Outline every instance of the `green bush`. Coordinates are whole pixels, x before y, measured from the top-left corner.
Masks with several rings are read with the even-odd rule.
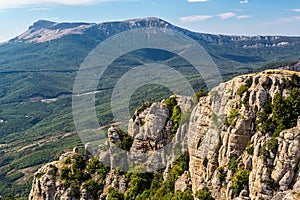
[[[169,116],[171,116],[170,119],[172,123],[173,126],[171,131],[173,135],[175,135],[179,127],[181,120],[181,110],[179,106],[178,105],[177,97],[173,95],[173,96],[170,97],[164,100],[163,102],[167,107],[169,110]]]
[[[237,93],[240,97],[241,96],[247,91],[248,91],[248,87],[244,84],[242,85],[238,88]]]
[[[263,145],[259,150],[259,155],[265,157],[263,158],[268,158],[270,154],[269,151],[272,151],[274,153],[277,151],[278,147],[278,141],[277,139],[273,137],[274,138],[272,138],[263,144]]]
[[[300,117],[300,88],[293,88],[290,93],[290,97],[284,98],[279,94],[278,93],[274,96],[272,110],[273,117],[272,117],[274,122],[276,125],[275,131],[274,132],[274,136],[278,136],[281,131],[285,129],[291,128],[297,125],[297,119],[299,115]]]
[[[183,192],[181,191],[177,191],[173,196],[171,200],[194,200],[193,194],[191,189],[189,189]]]
[[[122,140],[121,144],[123,149],[127,151],[129,151],[132,146],[133,142],[133,138],[129,135],[127,135],[123,137]]]
[[[64,164],[71,164],[71,159],[68,155],[64,160]]]
[[[162,173],[154,173],[153,175],[153,179],[152,179],[150,188],[144,191],[136,197],[136,200],[140,200],[149,199],[147,198],[152,197],[152,199],[156,199],[154,197],[156,193],[158,194],[156,195],[160,196],[157,191],[158,191],[161,186],[163,183]],[[166,188],[164,189],[168,190],[170,189]]]
[[[120,192],[118,192],[115,188],[111,187],[107,189],[109,190],[108,191],[109,197],[106,199],[111,200],[124,200],[124,194]]]
[[[235,156],[230,159],[228,169],[234,172],[237,172],[235,171],[239,168],[238,167],[239,162],[237,157]]]
[[[250,88],[253,82],[253,78],[251,77],[250,77],[246,80],[245,84],[246,83],[247,88]]]
[[[225,181],[226,177],[226,173],[224,167],[220,166],[219,168],[218,166],[218,176],[219,180],[221,183]]]
[[[273,122],[272,118],[270,118],[270,116],[272,113],[272,101],[271,97],[268,97],[265,103],[262,111],[258,113],[257,114],[257,119],[256,121],[257,129],[263,133],[273,132],[275,128],[275,126]]]
[[[289,97],[285,98],[280,95],[282,94],[276,93],[273,99],[273,105],[272,103],[272,99],[269,97],[265,103],[263,111],[257,114],[257,125],[258,129],[264,133],[272,133],[274,137],[278,137],[280,132],[283,130],[291,128],[296,126],[298,116],[300,116],[300,88],[296,87],[291,90]]]
[[[173,126],[171,131],[173,135],[175,135],[179,127],[181,120],[181,110],[179,106],[177,104],[173,109],[173,110],[172,114],[171,119]]]
[[[151,181],[148,181],[153,179],[153,174],[149,173],[127,173],[126,176],[129,182],[130,187],[124,194],[124,199],[127,200],[134,199],[140,194],[144,192],[142,191],[148,190],[151,186]]]
[[[207,96],[208,95],[207,91],[206,91],[202,89],[199,90],[199,91],[195,93],[196,100],[199,101],[200,98],[204,96]]]
[[[214,200],[214,199],[211,194],[211,193],[207,187],[204,187],[204,188],[196,192],[195,197],[199,199],[200,200]]]
[[[94,180],[90,180],[86,181],[83,185],[83,188],[87,190],[96,200],[102,192],[103,190],[103,183],[101,182],[97,182]]]
[[[241,103],[245,105],[245,107],[249,107],[249,101],[250,93],[251,92],[247,91],[245,96],[242,100]]]
[[[277,150],[278,146],[278,140],[274,138],[272,138],[265,143],[266,145],[269,150],[273,151]]]
[[[80,191],[80,187],[77,183],[73,182],[70,184],[70,188],[69,195],[75,197],[77,199],[79,199],[81,194]]]
[[[121,148],[127,151],[129,151],[133,143],[133,138],[127,133],[123,130],[119,128],[117,128],[117,131],[121,141],[120,144]]]
[[[71,177],[73,181],[74,180],[75,180],[79,182],[80,183],[81,183],[91,178],[91,175],[87,173],[83,170],[77,169],[73,169],[73,172]]]
[[[98,173],[96,174],[100,175],[100,178],[104,180],[106,176],[110,169],[107,165],[101,163],[95,155],[88,163],[86,169],[86,171],[92,174]]]
[[[170,97],[164,100],[163,103],[166,105],[170,112],[170,115],[172,115],[173,108],[178,104],[177,99],[177,97],[173,95],[173,96]]]
[[[82,170],[85,169],[86,165],[86,161],[84,156],[80,154],[78,154],[77,153],[73,155],[72,158],[74,160],[72,164],[72,169],[78,169]]]
[[[152,187],[150,188],[154,188],[154,192],[153,190],[149,193],[153,195],[151,195],[151,199],[156,200],[162,200],[160,199],[170,200],[174,194],[174,189],[175,181],[177,180],[178,176],[182,175],[183,172],[188,170],[189,166],[189,158],[187,154],[184,154],[173,163],[173,166],[169,173],[169,180],[163,181],[165,182],[158,183],[158,180],[161,180],[162,182],[162,178],[158,179],[155,179],[157,180],[151,184],[158,185],[160,186],[158,187],[159,188],[150,186]]]
[[[246,152],[250,155],[253,155],[254,151],[254,147],[252,146],[250,146],[246,148]]]
[[[240,115],[239,110],[237,109],[232,109],[229,114],[227,118],[225,123],[230,126],[234,126],[235,119]]]
[[[66,180],[70,179],[70,178],[72,174],[71,173],[71,169],[70,169],[67,167],[63,167],[62,169],[61,167],[60,174],[60,178]]]
[[[234,175],[232,179],[233,195],[237,197],[244,188],[248,188],[249,177],[250,171],[241,169],[239,169]]]
[[[171,96],[163,101],[163,102],[167,107],[169,110],[169,115],[171,116],[170,120],[171,120],[173,126],[171,131],[173,135],[175,135],[180,124],[181,120],[181,110],[179,106],[178,105],[177,97],[175,96]]]
[[[98,161],[97,156],[94,156],[88,163],[86,167],[86,171],[92,174],[95,174],[97,169],[101,168],[100,164],[101,164],[99,160]]]

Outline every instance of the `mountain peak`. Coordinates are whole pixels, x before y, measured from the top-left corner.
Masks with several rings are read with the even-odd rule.
[[[60,38],[67,35],[75,34],[79,35],[84,33],[84,30],[94,25],[95,24],[87,23],[80,23],[82,22],[76,23],[60,23],[44,20],[39,20],[36,22],[31,26],[29,28],[26,32],[15,38],[11,40],[12,42],[19,41],[17,42],[38,43],[45,42]]]
[[[47,28],[52,26],[56,24],[55,22],[44,20],[38,20],[38,21],[33,24],[33,25],[28,28],[30,29],[34,29]]]
[[[130,22],[145,21],[156,21],[168,23],[168,22],[160,18],[156,17],[147,17],[145,18],[138,18],[125,20],[122,22]]]
[[[75,34],[79,35],[84,34],[85,30],[94,26],[98,26],[98,31],[102,29],[103,33],[111,36],[112,32],[116,32],[133,28],[142,27],[161,27],[165,28],[171,24],[159,18],[153,17],[149,17],[147,18],[142,18],[111,22],[98,23],[98,24],[94,23],[72,22],[69,23],[65,22],[59,23],[46,20],[39,20],[33,23],[26,32],[22,34],[16,38],[12,39],[11,42],[15,42],[38,43],[45,42],[60,38],[67,35]],[[105,31],[108,27],[111,31]]]
[[[85,25],[92,25],[92,23],[77,22],[71,23],[73,22],[61,22],[61,23],[49,21],[47,20],[38,20],[37,22],[33,23],[33,25],[29,27],[29,30],[33,30],[46,29],[53,30],[58,29],[62,30],[63,29],[67,29],[74,28]]]

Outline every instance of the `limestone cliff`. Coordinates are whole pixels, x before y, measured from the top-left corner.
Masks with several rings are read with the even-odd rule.
[[[290,71],[276,70],[268,70],[261,73],[239,76],[214,88],[208,95],[200,98],[195,106],[191,97],[176,97],[176,103],[172,105],[166,101],[149,104],[137,110],[128,125],[128,132],[124,132],[116,127],[111,127],[108,131],[108,140],[98,151],[99,155],[96,160],[88,155],[88,146],[86,147],[87,155],[83,157],[78,156],[75,148],[73,152],[62,155],[59,161],[48,164],[41,168],[35,175],[29,200],[40,199],[123,199],[125,193],[125,199],[172,199],[172,193],[179,195],[184,195],[179,192],[192,191],[195,199],[204,199],[203,194],[209,194],[216,199],[300,199],[300,119],[296,120],[300,114],[300,81],[299,74]],[[131,173],[125,173],[121,171],[135,169],[142,165],[144,170],[152,172],[138,178],[144,184],[150,183],[149,187],[137,186]],[[186,170],[177,166],[174,162],[179,156],[175,152],[188,153],[189,165]],[[162,193],[158,187],[166,187],[170,185],[171,191],[167,194]],[[161,179],[155,179],[156,175],[151,169],[163,174]],[[181,112],[179,123],[176,117],[176,108]],[[105,168],[101,162],[109,164],[111,168]],[[134,190],[143,195],[132,196]],[[177,199],[188,199],[187,196],[177,197]],[[155,182],[165,186],[153,186]],[[117,150],[121,156],[114,156]]]
[[[299,191],[299,168],[298,170],[300,151],[299,138],[300,132],[300,124],[296,127],[282,131],[278,137],[274,137],[271,132],[263,130],[259,130],[258,115],[264,111],[265,104],[269,99],[274,100],[274,96],[278,94],[286,97],[290,95],[295,83],[293,73],[286,71],[270,71],[272,70],[252,75],[245,75],[237,77],[230,81],[221,84],[212,91],[209,96],[200,99],[200,101],[193,111],[188,132],[189,138],[190,171],[193,190],[195,192],[204,187],[208,186],[216,199],[230,199],[237,195],[241,199],[297,199]],[[237,181],[233,181],[234,175],[238,178],[237,170],[245,170],[239,172],[249,172],[249,179],[246,184],[242,184],[242,188],[236,187]],[[262,155],[262,151],[266,151],[267,156]]]

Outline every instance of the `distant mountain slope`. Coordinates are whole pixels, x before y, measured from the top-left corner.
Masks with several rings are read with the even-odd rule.
[[[296,37],[262,36],[253,37],[216,35],[197,33],[186,30],[175,26],[161,19],[155,18],[148,18],[144,19],[138,19],[119,22],[93,23],[58,23],[40,20],[29,27],[28,31],[0,46],[0,67],[1,79],[5,83],[11,83],[10,79],[12,74],[19,79],[18,86],[24,85],[28,82],[39,82],[39,88],[35,88],[32,92],[32,87],[22,88],[17,91],[12,91],[5,89],[7,84],[1,84],[4,86],[0,94],[0,102],[10,102],[21,101],[38,95],[46,97],[55,97],[64,93],[71,93],[72,85],[76,71],[85,57],[97,44],[111,36],[121,32],[136,28],[147,27],[156,27],[169,28],[183,33],[199,42],[211,55],[219,67],[221,72],[227,79],[238,73],[246,73],[266,63],[281,61],[294,61],[299,60],[300,38]],[[48,80],[53,79],[54,72],[59,79],[56,85],[49,84]],[[33,77],[28,80],[28,75],[39,74]],[[69,85],[61,82],[63,77]],[[52,89],[44,90],[51,85]],[[25,77],[21,75],[29,74]]]
[[[151,27],[167,28],[181,32],[199,42],[208,52],[216,63],[225,81],[238,74],[259,71],[270,63],[283,62],[291,62],[300,60],[300,37],[260,36],[254,37],[217,35],[197,33],[175,26],[161,19],[153,18],[137,19],[116,22],[94,23],[59,23],[42,20],[35,23],[23,34],[0,45],[0,181],[0,196],[9,192],[21,195],[29,193],[28,180],[32,175],[37,166],[57,158],[63,150],[82,145],[75,131],[72,116],[70,93],[72,94],[73,83],[80,65],[91,50],[104,40],[118,33],[136,28]],[[99,80],[98,89],[102,91],[101,95],[97,93],[96,110],[102,126],[112,120],[112,115],[110,109],[111,90],[121,76],[133,67],[145,62],[155,62],[165,64],[177,70],[189,80],[194,89],[205,88],[205,85],[201,77],[193,67],[183,59],[165,51],[148,49],[136,51],[118,58],[107,70],[103,79]],[[157,101],[170,95],[170,91],[156,85],[143,87],[132,97],[131,110],[148,100]]]

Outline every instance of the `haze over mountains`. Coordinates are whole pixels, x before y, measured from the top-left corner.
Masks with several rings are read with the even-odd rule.
[[[74,80],[80,65],[88,54],[92,50],[102,41],[118,33],[136,28],[151,27],[167,28],[181,32],[195,40],[206,49],[217,65],[224,81],[238,74],[259,71],[278,62],[294,62],[300,60],[300,37],[270,36],[256,36],[258,37],[217,35],[197,33],[175,26],[161,19],[155,18],[146,18],[116,22],[94,23],[59,23],[42,20],[36,22],[23,34],[0,45],[0,181],[0,196],[9,192],[23,196],[28,194],[31,184],[30,177],[42,163],[48,162],[58,157],[64,149],[68,149],[82,145],[74,129],[71,108],[71,97]],[[179,71],[189,80],[195,91],[206,87],[200,75],[191,65],[181,58],[165,51],[147,49],[130,53],[116,59],[106,72],[104,78],[99,81],[97,90],[102,91],[101,95],[97,93],[96,110],[102,126],[112,121],[110,105],[111,90],[119,78],[133,67],[145,62],[155,62],[165,64]],[[170,95],[170,91],[156,85],[141,88],[132,99],[131,110],[148,100],[159,100]],[[55,99],[50,102],[44,99]]]

